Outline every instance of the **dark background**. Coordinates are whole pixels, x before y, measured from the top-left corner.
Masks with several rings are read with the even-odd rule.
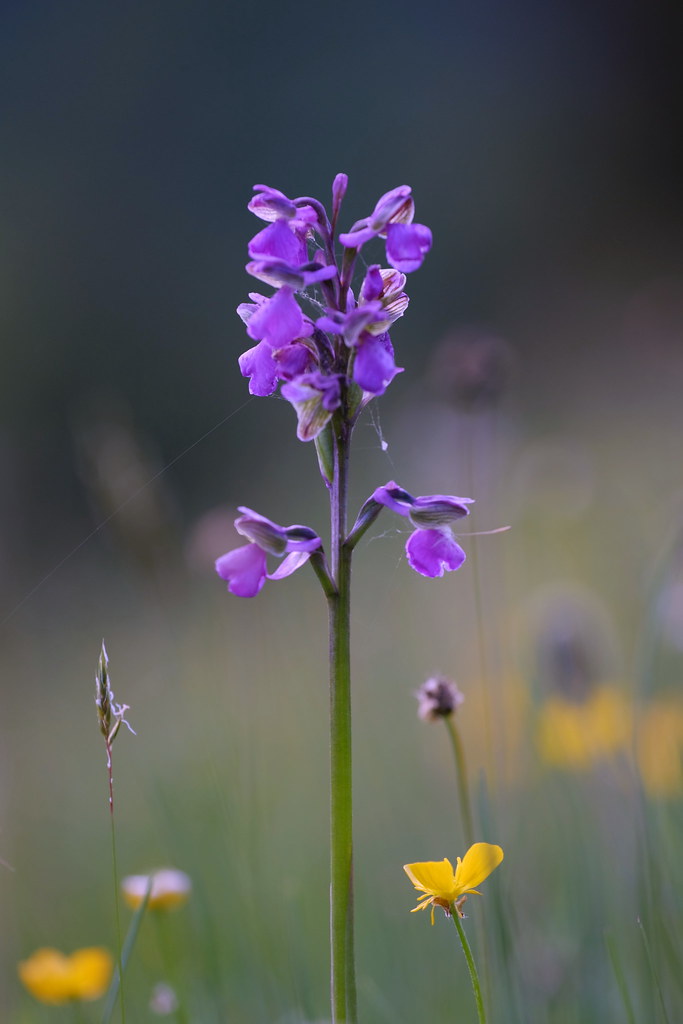
[[[2,138],[0,272],[1,355],[0,508],[3,606],[10,611],[34,583],[110,512],[85,498],[77,438],[98,416],[114,409],[150,456],[156,473],[249,398],[234,361],[247,344],[234,309],[252,285],[243,270],[247,240],[259,226],[245,209],[254,181],[327,199],[334,173],[344,169],[351,179],[342,224],[368,213],[380,193],[403,182],[413,185],[419,220],[433,227],[435,243],[427,264],[410,282],[411,314],[393,333],[405,374],[392,386],[383,414],[408,401],[437,341],[449,330],[471,324],[504,336],[517,354],[516,392],[520,416],[544,430],[593,394],[634,404],[680,384],[681,296],[680,9],[678,5],[523,2],[519,3],[261,4],[142,2],[3,4],[0,43]],[[163,474],[182,529],[209,505],[241,498],[245,481],[292,449],[275,402],[253,402]]]

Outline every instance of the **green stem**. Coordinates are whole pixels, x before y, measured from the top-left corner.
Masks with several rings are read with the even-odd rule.
[[[114,973],[105,1002],[102,1018],[102,1024],[109,1024],[115,1005],[123,975],[133,950],[139,931],[141,923],[147,909],[153,881],[153,876],[150,874],[146,891],[143,899],[132,917],[125,940],[122,947],[118,969]]]
[[[126,1019],[123,972],[122,951],[122,939],[120,913],[118,872],[114,810],[112,762],[111,744],[108,739],[106,743],[107,753],[107,761],[109,784],[109,802],[111,835],[115,915],[117,942],[117,963],[120,982],[120,992],[121,1024],[125,1024]]]
[[[350,597],[351,551],[345,544],[349,446],[349,428],[343,421],[338,427],[335,439],[334,476],[331,491],[331,575],[336,587],[334,593],[328,593],[330,672],[331,804],[331,885],[330,908],[331,956],[331,999],[333,1024],[354,1024],[357,1018],[354,958],[353,919],[352,800],[352,762],[350,664]]]
[[[459,805],[464,837],[468,848],[474,843],[474,833],[469,791],[466,762],[461,738],[455,722],[454,715],[452,714],[444,719],[452,744],[456,765],[456,771],[459,795]]]
[[[477,1009],[479,1024],[486,1024],[486,1017],[480,984],[476,968],[470,947],[455,904],[451,904],[451,915],[456,926],[468,966]]]

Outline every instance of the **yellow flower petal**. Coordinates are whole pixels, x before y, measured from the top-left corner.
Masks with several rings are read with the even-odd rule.
[[[71,956],[66,956],[57,950],[50,948],[39,949],[28,959],[18,965],[19,977],[26,988],[35,998],[45,1003],[56,1005],[75,1000],[94,1000],[104,994],[110,982],[113,970],[113,959],[106,949],[92,947],[75,951]]]
[[[92,947],[75,951],[69,959],[71,976],[72,996],[82,1000],[96,1000],[105,993],[109,986],[113,971],[113,961],[111,955],[105,948]]]
[[[454,887],[454,874],[451,862],[446,858],[441,862],[421,862],[404,865],[404,869],[416,889],[426,893],[439,896],[448,899]]]
[[[458,895],[475,891],[475,887],[488,877],[497,866],[502,862],[504,855],[502,848],[496,845],[481,842],[473,844],[462,859],[458,858],[458,863],[455,874],[455,887]]]
[[[30,958],[18,964],[18,974],[26,989],[37,999],[43,1002],[56,1005],[68,1002],[71,997],[71,978],[68,958],[56,949],[50,948],[40,948]]]

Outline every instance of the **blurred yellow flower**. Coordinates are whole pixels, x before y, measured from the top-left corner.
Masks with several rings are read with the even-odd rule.
[[[113,969],[113,960],[107,949],[92,947],[78,950],[68,956],[53,948],[41,948],[26,960],[19,963],[18,968],[19,977],[26,988],[36,999],[48,1004],[61,1004],[76,1000],[96,1000],[105,993],[111,980]]]
[[[167,868],[158,870],[146,875],[135,875],[124,878],[122,884],[122,890],[125,901],[134,909],[140,906],[147,892],[151,881],[151,889],[148,905],[149,909],[167,910],[182,906],[189,898],[192,887],[191,878],[185,873],[176,869]]]
[[[479,893],[475,887],[485,880],[502,861],[504,856],[502,848],[496,845],[480,842],[471,846],[463,858],[457,857],[457,866],[454,872],[451,862],[447,858],[439,862],[422,862],[404,865],[404,870],[417,890],[425,894],[418,897],[418,904],[412,912],[431,906],[431,923],[434,924],[434,907],[439,905],[449,916],[453,906],[460,915],[460,906],[468,893]]]
[[[587,769],[597,761],[629,750],[632,736],[632,712],[628,698],[615,686],[603,685],[596,688],[585,701],[577,702],[558,696],[553,696],[546,700],[538,714],[537,739],[539,751],[546,763],[570,769]]]
[[[652,701],[643,711],[638,720],[637,742],[636,746],[638,766],[644,788],[650,796],[661,798],[675,797],[683,793],[683,704],[679,699],[662,697]]]

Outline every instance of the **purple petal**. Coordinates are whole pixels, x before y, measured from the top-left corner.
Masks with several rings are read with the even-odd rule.
[[[245,506],[241,506],[237,509],[243,514],[236,519],[234,524],[237,531],[265,551],[279,557],[289,550],[285,529],[264,516]]]
[[[291,289],[282,287],[253,313],[247,325],[247,333],[255,340],[267,339],[272,348],[281,348],[290,342],[311,333],[306,327],[303,315],[299,306],[293,296]]]
[[[387,344],[388,334],[376,336],[366,334],[357,349],[353,369],[353,379],[363,390],[374,395],[382,395],[397,373],[402,372],[402,368],[396,367],[391,344]]]
[[[221,578],[227,581],[229,592],[242,597],[254,597],[262,588],[267,575],[266,554],[255,544],[249,544],[226,553],[217,559],[215,565],[216,571]]]
[[[246,303],[241,303],[237,308],[237,312],[245,325],[249,323],[253,315],[262,305],[268,301],[266,297],[257,293],[249,293],[254,302]]]
[[[368,326],[382,319],[383,313],[382,306],[379,301],[372,301],[351,309],[345,313],[335,310],[328,310],[326,316],[319,318],[316,322],[316,326],[320,329],[343,336],[346,344],[351,347],[356,345],[361,335]]]
[[[338,173],[335,177],[332,188],[333,210],[333,216],[336,218],[347,189],[348,181],[348,176],[344,173]]]
[[[399,486],[396,482],[392,480],[385,485],[376,489],[372,496],[373,499],[386,507],[399,514],[404,516],[408,516],[416,500],[411,494]]]
[[[295,552],[305,552],[310,553],[321,547],[322,542],[313,529],[304,525],[297,524],[289,526],[285,529],[286,537],[286,550],[288,553]]]
[[[292,218],[296,215],[297,209],[293,202],[286,197],[282,192],[265,185],[254,185],[253,190],[257,193],[248,204],[248,209],[257,216],[266,221],[272,221],[284,217]]]
[[[273,356],[276,362],[278,377],[286,380],[304,373],[310,368],[314,361],[314,355],[304,343],[294,342],[273,352]]]
[[[307,257],[305,244],[300,236],[291,229],[287,221],[281,219],[273,222],[254,236],[249,243],[248,250],[251,257],[258,260],[271,258],[280,259],[291,265],[299,265],[305,262]]]
[[[291,264],[282,259],[268,258],[251,261],[246,266],[247,273],[277,288],[285,286],[297,291],[324,280],[329,280],[337,275],[337,267],[330,265],[323,265],[312,262],[296,265]]]
[[[447,525],[456,520],[469,515],[467,505],[473,503],[474,499],[445,495],[431,495],[416,498],[410,513],[410,521],[418,528],[437,528]]]
[[[379,299],[381,297],[384,287],[384,281],[378,264],[368,267],[361,287],[360,298],[363,302],[367,302]]]
[[[282,387],[282,396],[292,403],[295,409],[298,421],[297,434],[299,440],[306,442],[314,439],[319,435],[331,418],[335,409],[339,407],[341,401],[340,380],[338,375],[328,376],[318,372],[313,372],[296,377]]]
[[[414,213],[414,203],[411,197],[412,187],[403,185],[393,189],[386,193],[379,199],[369,220],[370,225],[379,232],[383,230],[391,222],[411,223]]]
[[[350,232],[339,234],[339,240],[342,245],[348,248],[360,249],[362,245],[376,236],[379,232],[367,225],[367,219],[356,223],[352,228]]]
[[[421,265],[432,244],[432,234],[429,228],[420,224],[411,224],[396,223],[388,225],[386,252],[389,263],[397,270],[407,273],[417,270]]]
[[[268,579],[273,580],[279,580],[285,578],[294,572],[307,562],[310,557],[310,552],[302,551],[295,551],[286,556],[274,573],[268,575]]]
[[[262,397],[270,395],[275,391],[280,374],[280,368],[274,357],[273,350],[267,341],[261,341],[258,345],[248,350],[239,357],[239,365],[242,376],[250,378],[249,387],[249,392],[254,395]]]
[[[420,574],[432,578],[443,576],[444,570],[449,571],[457,570],[465,561],[466,555],[449,530],[429,529],[417,529],[406,542],[406,553],[410,566]]]

